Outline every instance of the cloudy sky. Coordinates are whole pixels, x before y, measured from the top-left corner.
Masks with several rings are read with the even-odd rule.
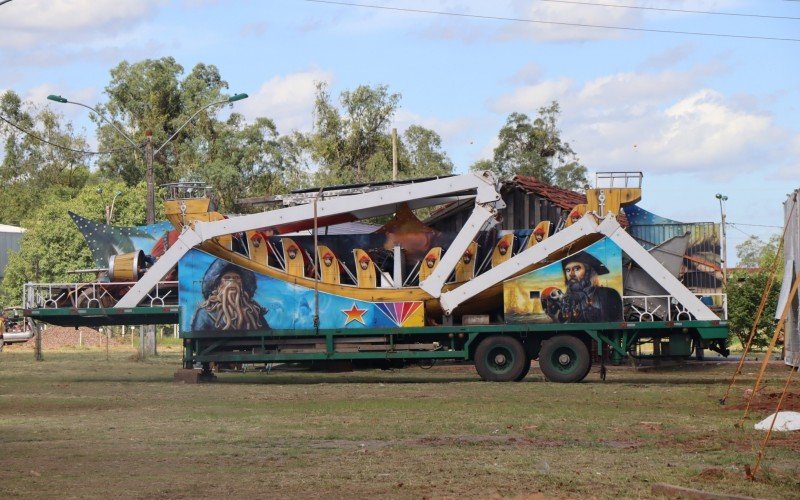
[[[0,90],[11,89],[39,105],[53,105],[93,139],[94,131],[81,107],[52,104],[44,99],[51,92],[88,104],[104,103],[110,69],[120,62],[172,56],[188,70],[198,62],[217,65],[234,92],[246,92],[252,97],[235,105],[247,118],[273,117],[282,133],[310,128],[314,81],[326,80],[334,93],[363,84],[385,84],[403,96],[395,125],[401,130],[414,122],[434,129],[442,135],[446,149],[461,172],[476,160],[490,156],[500,127],[510,112],[534,113],[554,99],[562,105],[561,130],[590,171],[644,171],[644,207],[670,218],[687,221],[720,219],[716,192],[728,195],[729,252],[749,234],[764,236],[780,231],[779,227],[784,196],[800,184],[800,2],[776,0],[582,0],[514,0],[490,2],[463,0],[364,0],[360,6],[298,0],[240,1],[190,0],[16,0],[0,5]],[[705,36],[665,32],[689,32],[731,36]]]

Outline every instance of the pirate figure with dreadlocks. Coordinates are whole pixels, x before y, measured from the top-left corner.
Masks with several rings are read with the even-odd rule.
[[[556,293],[552,292],[542,295],[542,304],[545,311],[554,322],[565,323],[575,323],[620,321],[622,317],[622,301],[618,292],[612,288],[600,286],[598,276],[610,273],[608,268],[594,256],[585,252],[580,252],[566,258],[562,262],[566,291],[562,293]]]
[[[268,311],[252,299],[257,286],[255,274],[251,271],[240,267],[221,259],[217,259],[207,270],[204,276],[202,284],[202,292],[205,300],[200,304],[193,317],[191,327],[193,331],[228,330],[255,330],[270,329],[264,314]]]

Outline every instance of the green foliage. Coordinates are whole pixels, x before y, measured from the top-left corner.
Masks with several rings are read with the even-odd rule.
[[[729,326],[731,334],[737,337],[743,345],[746,343],[759,305],[768,280],[768,273],[763,271],[755,272],[738,271],[731,275],[727,289],[728,299],[728,310]],[[756,334],[753,340],[753,347],[759,348],[767,346],[772,335],[775,323],[773,319],[779,293],[780,283],[776,281],[771,290],[765,307],[757,327]]]
[[[0,135],[3,139],[3,157],[0,166],[0,192],[13,194],[13,202],[6,197],[0,205],[0,223],[18,225],[29,214],[52,192],[75,192],[86,184],[90,177],[88,162],[85,155],[48,145],[31,135],[23,133],[4,122],[0,122]],[[29,103],[24,103],[14,91],[7,91],[0,96],[0,114],[8,120],[50,142],[78,150],[87,150],[86,140],[74,133],[71,124],[62,124],[62,117],[46,109],[37,109]]]
[[[215,118],[219,107],[210,107],[199,112],[185,128],[179,128],[207,104],[222,100],[228,85],[214,65],[198,64],[183,78],[184,69],[171,56],[156,60],[146,60],[133,64],[122,62],[111,71],[112,79],[106,90],[110,100],[103,108],[111,119],[122,124],[127,133],[137,141],[144,139],[146,131],[151,131],[154,149],[159,150],[154,159],[154,173],[157,184],[179,180],[201,180],[210,183],[223,211],[233,211],[235,198],[278,193],[305,184],[302,157],[297,154],[293,135],[281,137],[271,119],[261,117],[248,125],[241,114],[234,113],[225,121]],[[109,178],[122,179],[127,185],[135,185],[145,178],[145,165],[140,151],[125,150],[106,157],[99,163],[101,171]],[[108,149],[124,148],[130,143],[107,123],[96,117],[101,144]]]
[[[774,234],[766,242],[754,235],[749,236],[747,240],[737,245],[736,249],[739,267],[752,268],[769,268],[773,263],[780,245],[780,235]],[[782,255],[780,255],[778,260],[783,260]]]
[[[178,78],[185,71],[171,56],[155,60],[146,60],[133,64],[124,61],[111,70],[111,81],[105,89],[109,102],[97,108],[105,113],[107,119],[119,124],[120,128],[138,144],[143,143],[146,131],[152,131],[155,147],[166,141],[174,131],[171,125],[179,126],[181,117],[188,118],[183,106],[185,101],[181,94],[181,83]],[[145,169],[141,150],[128,149],[103,157],[99,163],[101,171],[109,178],[120,178],[129,185],[134,185],[145,178]],[[98,117],[92,116],[98,127],[99,142],[103,150],[114,150],[128,148],[132,145],[114,127]],[[170,148],[155,156],[154,167],[156,182],[160,184],[175,179],[170,171],[175,162],[167,162],[172,153]],[[173,139],[173,145],[178,146],[189,137],[186,132]],[[219,96],[219,87],[205,91],[209,100]]]
[[[373,87],[362,85],[351,91],[343,91],[339,97],[340,108],[333,104],[325,83],[318,82],[315,103],[314,130],[297,143],[306,149],[312,161],[319,166],[316,179],[317,185],[331,185],[390,180],[392,173],[392,143],[390,133],[391,120],[399,106],[400,94],[390,93],[387,86],[380,85]],[[435,132],[418,125],[411,125],[398,140],[398,178],[409,178],[452,174],[453,164],[441,147],[441,137]]]
[[[123,182],[115,181],[85,187],[74,195],[71,191],[64,189],[59,192],[51,190],[41,199],[39,208],[22,221],[26,231],[22,238],[19,251],[10,253],[9,262],[0,291],[0,304],[19,304],[22,291],[22,285],[27,282],[72,282],[84,279],[93,279],[94,275],[77,275],[66,273],[72,270],[94,267],[89,250],[82,236],[67,213],[71,211],[99,222],[105,222],[105,207],[110,205],[116,192],[122,193],[114,200],[112,224],[123,226],[139,225],[145,222],[145,196],[146,188],[143,183],[133,188],[126,188]]]
[[[506,123],[498,133],[499,144],[494,150],[493,160],[481,160],[472,165],[472,170],[490,169],[504,179],[519,175],[532,176],[541,181],[553,184],[569,189],[582,189],[587,183],[585,166],[581,165],[576,154],[568,143],[562,140],[560,131],[557,126],[557,121],[560,110],[558,102],[554,101],[548,106],[540,108],[536,117],[533,121],[524,113],[513,113],[508,116]]]

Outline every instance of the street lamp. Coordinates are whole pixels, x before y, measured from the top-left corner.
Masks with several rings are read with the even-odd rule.
[[[139,148],[140,146],[124,132],[102,114],[97,109],[82,103],[71,101],[59,95],[51,95],[47,95],[47,99],[59,103],[66,103],[78,105],[86,108],[94,112],[101,119],[109,124],[121,135],[132,144],[133,148]]]
[[[112,199],[110,206],[105,202],[105,198],[103,199],[104,203],[105,216],[107,225],[110,225],[113,218],[113,214],[114,206],[116,200],[118,196],[122,194],[122,191],[116,191]],[[97,187],[96,192],[102,196],[103,192],[103,187]]]
[[[722,258],[722,264],[723,286],[727,287],[728,278],[727,273],[727,252],[726,229],[726,215],[724,209],[724,202],[728,200],[728,196],[718,193],[714,196],[719,200],[721,219],[721,236]]]
[[[209,103],[201,107],[192,115],[159,147],[154,152],[152,141],[152,132],[148,130],[145,134],[146,138],[144,156],[145,156],[146,172],[147,196],[146,204],[147,212],[147,224],[153,224],[155,221],[155,203],[153,165],[154,156],[159,152],[187,125],[202,111],[212,106],[236,102],[247,98],[249,94],[243,93],[239,93],[225,99]],[[97,114],[100,118],[108,123],[137,149],[141,147],[113,123],[105,118],[99,111],[85,104],[69,100],[59,95],[49,95],[46,99],[60,103],[66,103],[78,105],[86,108]]]

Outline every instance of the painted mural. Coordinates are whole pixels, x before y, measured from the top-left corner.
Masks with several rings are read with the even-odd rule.
[[[315,290],[270,277],[261,275],[193,248],[179,263],[180,284],[181,330],[188,331],[294,329],[314,329]],[[319,296],[320,328],[408,327],[424,325],[424,305],[420,301],[372,303],[321,292]]]
[[[141,250],[147,255],[160,256],[168,245],[175,242],[178,235],[170,222],[164,221],[150,225],[130,227],[118,227],[92,221],[74,213],[70,212],[69,214],[87,242],[96,266],[101,267],[106,267],[111,256],[123,254]],[[164,245],[168,239],[169,243]]]
[[[507,323],[576,323],[618,321],[622,320],[622,250],[606,237],[590,246],[563,259],[505,282],[503,288],[504,296],[505,318]]]

